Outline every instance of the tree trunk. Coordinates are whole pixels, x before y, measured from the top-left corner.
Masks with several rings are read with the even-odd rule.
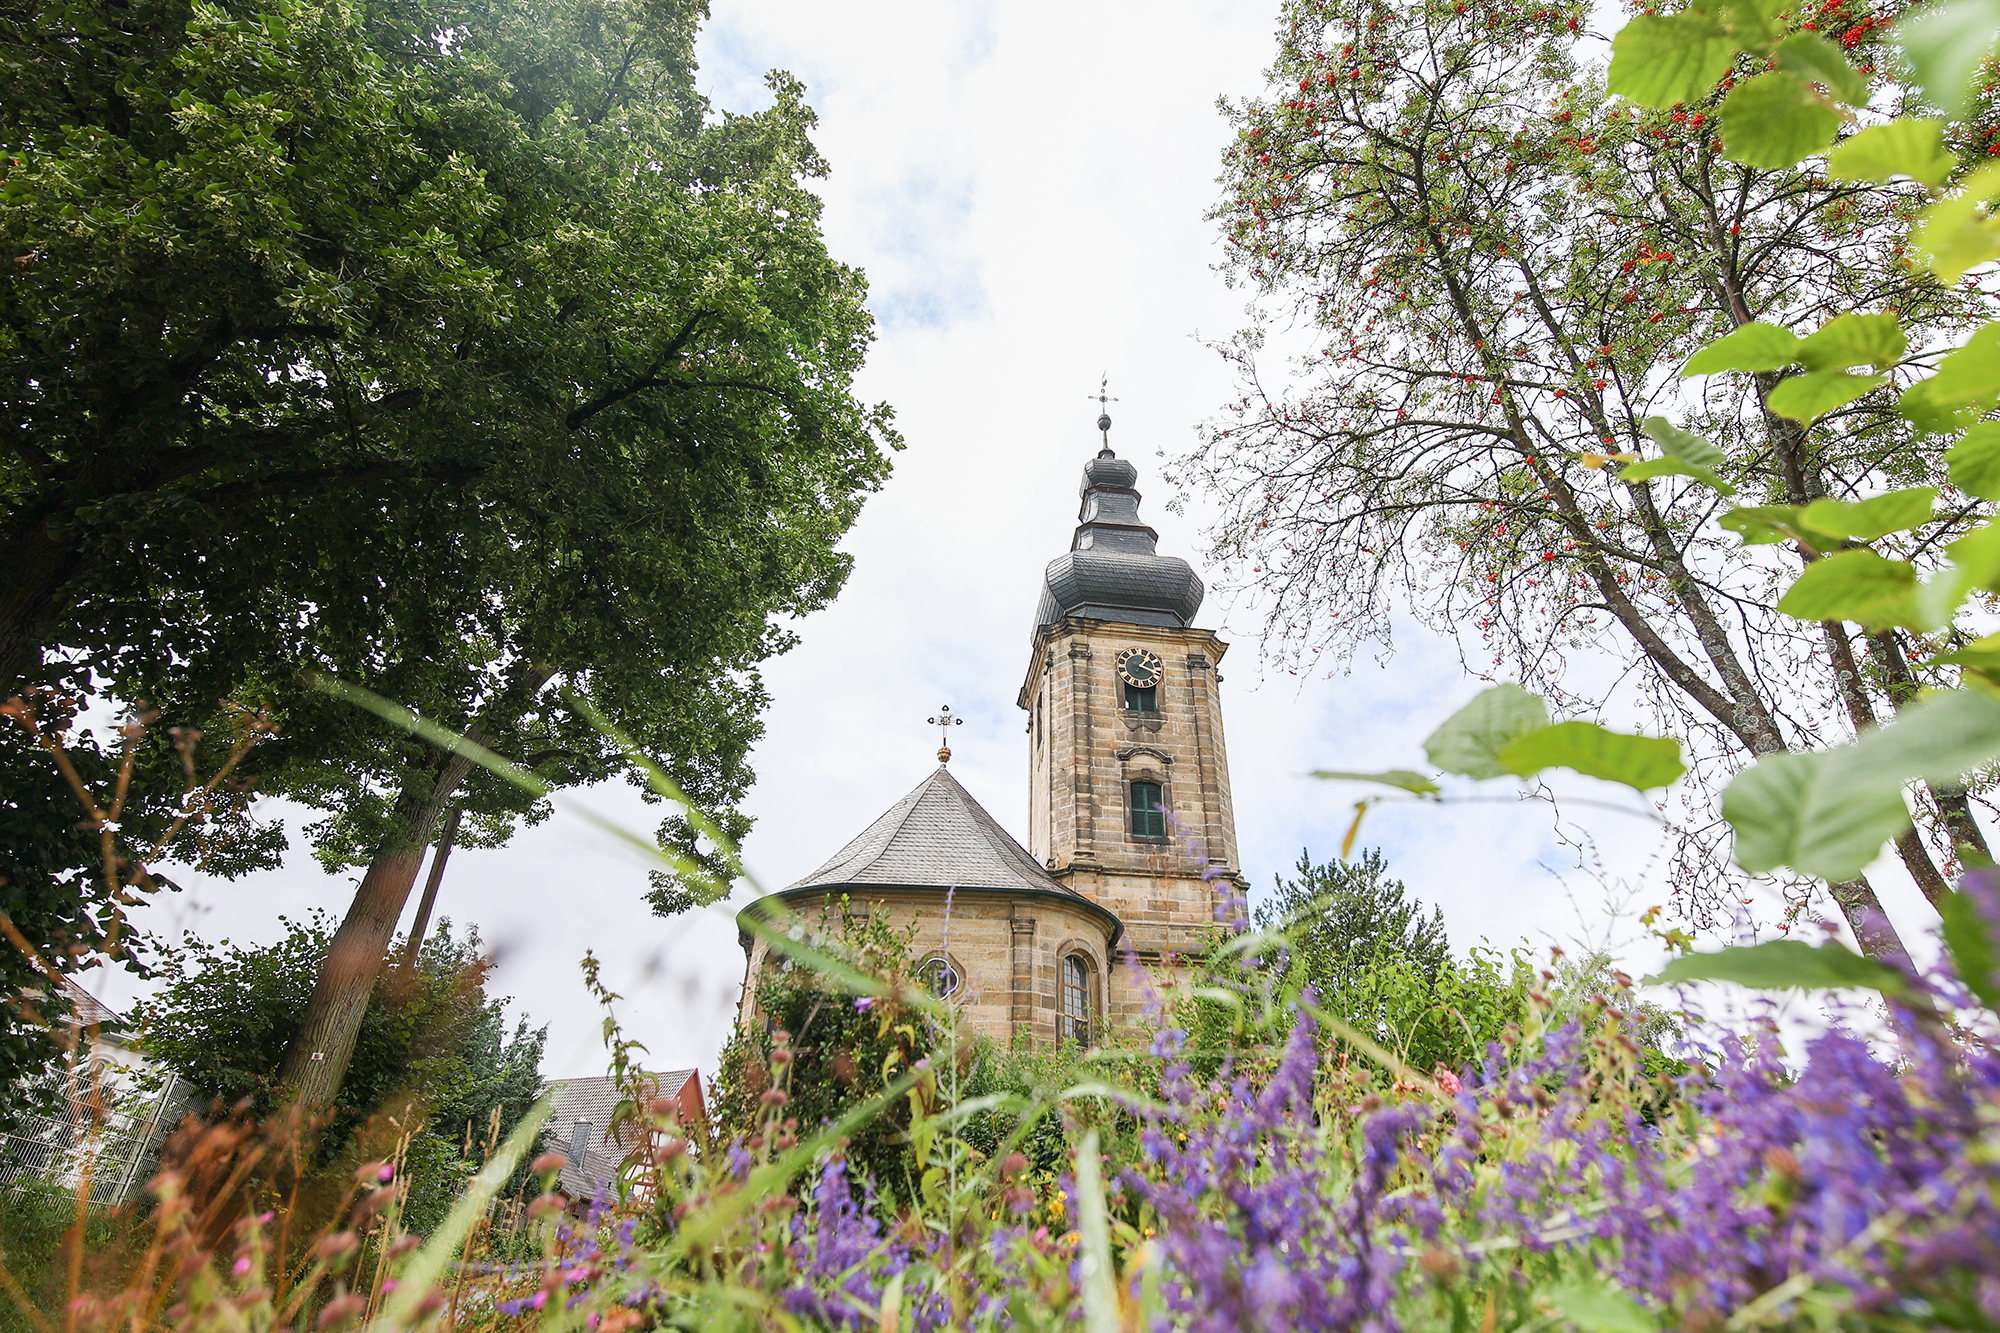
[[[397,923],[452,795],[471,769],[471,760],[448,753],[435,768],[435,779],[422,795],[405,795],[396,810],[395,832],[374,857],[333,940],[310,997],[300,1027],[287,1050],[279,1072],[284,1101],[311,1117],[321,1114],[334,1102],[352,1056],[363,1018]]]
[[[334,938],[298,1031],[287,1050],[279,1073],[285,1101],[308,1116],[321,1115],[334,1101],[352,1055],[367,1004],[423,858],[473,761],[460,753],[447,752],[432,764],[432,782],[400,798],[390,837],[374,857]],[[519,671],[465,734],[467,740],[482,746],[525,713],[528,703],[555,674],[553,667],[521,663]]]
[[[1962,864],[1976,865],[1992,861],[1989,846],[1975,819],[1966,789],[1960,784],[1930,783],[1928,787],[1940,811],[1957,855]]]
[[[404,972],[410,972],[415,968],[428,924],[463,813],[463,806],[454,804],[451,809],[437,841],[430,871],[406,945],[401,965]]]
[[[1869,956],[1900,955],[1905,953],[1898,934],[1882,908],[1878,898],[1865,876],[1858,876],[1852,880],[1828,884],[1829,891],[1841,909],[1863,953]]]

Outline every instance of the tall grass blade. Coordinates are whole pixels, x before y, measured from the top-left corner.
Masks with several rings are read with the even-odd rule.
[[[1111,1253],[1108,1217],[1099,1166],[1099,1134],[1094,1128],[1086,1133],[1076,1152],[1076,1183],[1082,1259],[1082,1301],[1087,1333],[1118,1333],[1119,1325],[1115,1269]]]
[[[398,1286],[371,1327],[387,1330],[414,1327],[418,1305],[459,1250],[461,1241],[486,1210],[521,1158],[528,1152],[552,1110],[552,1098],[546,1093],[522,1118],[505,1141],[471,1181],[442,1224],[414,1257],[400,1276]]]

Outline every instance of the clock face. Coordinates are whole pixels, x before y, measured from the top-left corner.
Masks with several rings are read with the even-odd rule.
[[[1163,673],[1163,661],[1156,652],[1136,647],[1124,649],[1116,658],[1119,675],[1129,685],[1139,688],[1151,688],[1158,684]]]

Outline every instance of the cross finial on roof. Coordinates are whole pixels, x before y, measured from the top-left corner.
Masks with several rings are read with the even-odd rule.
[[[938,714],[928,719],[926,723],[941,728],[941,742],[937,758],[942,765],[948,763],[951,753],[948,743],[951,726],[962,725],[963,719],[952,715],[949,705],[941,706]]]
[[[1110,452],[1108,434],[1112,421],[1108,413],[1108,402],[1120,400],[1108,394],[1108,373],[1101,377],[1099,394],[1093,396],[1100,404],[1100,415],[1097,422],[1098,427],[1102,433],[1104,452]]]

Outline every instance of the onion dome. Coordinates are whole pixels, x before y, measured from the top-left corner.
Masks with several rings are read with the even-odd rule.
[[[1123,623],[1181,627],[1191,625],[1206,592],[1200,579],[1183,559],[1156,554],[1157,533],[1140,519],[1136,467],[1115,455],[1108,443],[1085,467],[1080,489],[1081,503],[1071,550],[1048,565],[1036,620],[1037,629],[1072,615]],[[1100,418],[1099,426],[1108,432],[1109,418]]]

